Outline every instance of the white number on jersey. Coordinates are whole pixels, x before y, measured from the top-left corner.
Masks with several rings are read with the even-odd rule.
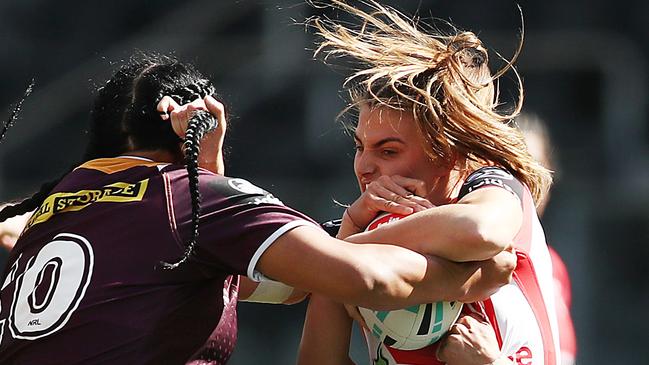
[[[19,257],[3,285],[3,289],[16,279],[15,289],[8,320],[8,326],[14,338],[33,340],[50,335],[64,326],[78,306],[83,297],[92,277],[94,258],[92,247],[86,239],[77,235],[65,233],[61,233],[43,247],[36,255],[29,258],[24,272],[16,277],[16,271],[20,257]],[[5,325],[4,319],[0,323],[0,346]]]

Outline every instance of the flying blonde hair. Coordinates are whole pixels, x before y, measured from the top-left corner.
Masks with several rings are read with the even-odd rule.
[[[488,66],[488,52],[476,34],[452,27],[452,34],[444,35],[431,29],[427,32],[422,31],[419,22],[390,7],[384,6],[372,0],[360,1],[370,11],[364,11],[341,0],[332,0],[327,4],[311,2],[312,5],[339,9],[361,20],[361,25],[356,27],[325,17],[313,17],[309,23],[322,39],[314,54],[324,56],[325,63],[331,58],[350,57],[361,66],[347,79],[344,86],[352,92],[352,106],[367,105],[374,107],[385,106],[401,110],[411,110],[415,121],[426,142],[424,148],[431,158],[448,162],[460,159],[467,162],[464,170],[473,170],[485,165],[497,165],[507,169],[528,186],[536,203],[547,192],[552,180],[550,172],[531,157],[527,150],[523,136],[510,122],[520,111],[524,97],[520,78],[512,64],[520,52],[522,40],[516,53],[499,72],[492,76]],[[512,113],[498,112],[498,94],[494,82],[508,70],[512,70],[518,82],[518,96]]]

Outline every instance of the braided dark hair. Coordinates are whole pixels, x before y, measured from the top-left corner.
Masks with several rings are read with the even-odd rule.
[[[199,225],[201,208],[201,197],[199,188],[198,165],[198,158],[200,151],[200,141],[205,133],[217,127],[217,121],[210,113],[198,111],[195,116],[190,119],[186,131],[184,147],[185,160],[188,176],[192,206],[192,229],[190,241],[187,245],[184,256],[175,264],[162,263],[164,269],[173,269],[178,267],[189,259],[189,257],[193,254],[199,233],[198,229]]]
[[[120,68],[106,83],[97,90],[90,116],[89,138],[84,157],[84,161],[105,157],[114,157],[124,153],[128,150],[128,137],[124,125],[123,120],[126,109],[131,103],[132,96],[133,82],[138,75],[148,67],[152,66],[153,60],[134,57]]]
[[[131,150],[166,150],[181,160],[184,151],[189,180],[192,209],[192,233],[184,255],[177,263],[171,264],[163,263],[164,268],[175,268],[187,260],[192,253],[198,237],[198,233],[201,199],[198,184],[198,155],[200,151],[200,141],[205,134],[217,126],[217,120],[207,112],[199,112],[189,121],[182,152],[181,149],[181,138],[176,135],[168,121],[163,121],[156,108],[159,101],[165,96],[171,96],[180,106],[216,93],[211,82],[191,65],[183,63],[172,57],[153,54],[137,54],[129,59],[98,91],[91,114],[91,125],[89,131],[89,140],[83,161],[97,158],[117,156]],[[36,194],[16,205],[6,207],[0,211],[0,221],[36,209],[63,177],[44,184]]]
[[[174,269],[186,262],[193,252],[198,236],[201,199],[198,183],[198,157],[200,150],[200,141],[207,132],[217,127],[216,119],[208,113],[200,112],[190,119],[185,135],[182,153],[179,146],[182,140],[174,133],[170,122],[162,122],[156,107],[159,101],[166,95],[171,97],[180,105],[215,94],[215,89],[212,84],[190,65],[181,63],[171,59],[165,59],[166,62],[156,62],[145,68],[133,81],[132,101],[125,111],[123,121],[125,130],[135,148],[140,150],[165,149],[180,158],[184,152],[189,183],[192,208],[192,227],[191,236],[184,255],[178,262],[172,264],[162,263],[164,269]]]
[[[38,191],[28,198],[23,200],[17,204],[5,206],[0,212],[0,223],[12,217],[25,214],[34,210],[39,207],[52,190],[67,173],[67,172],[59,178],[42,184]]]
[[[99,89],[91,115],[90,138],[83,159],[85,161],[101,157],[110,157],[118,155],[127,150],[128,140],[121,123],[114,122],[120,119],[131,96],[130,90],[135,76],[148,64],[144,59],[132,58],[130,62],[120,68],[107,84]],[[15,216],[24,214],[34,210],[40,206],[49,194],[68,173],[72,171],[78,164],[74,164],[58,178],[42,184],[37,192],[15,205],[8,205],[0,211],[0,222]],[[6,123],[2,134],[3,138],[6,130],[12,124],[16,114],[22,104],[22,99],[14,111],[11,119]],[[33,84],[26,91],[25,96],[30,95]]]
[[[40,205],[40,202],[36,203],[41,197],[37,193],[30,198],[25,200],[18,204],[4,206],[6,207],[0,211],[0,223],[11,217],[24,214],[34,209]],[[12,127],[16,120],[25,100],[32,92],[35,85],[34,79],[33,78],[25,91],[21,99],[14,108],[8,120],[4,124],[0,133],[0,144],[4,138],[9,128]],[[52,182],[43,184],[48,186],[54,182]]]
[[[131,91],[134,78],[145,68],[150,65],[151,60],[133,57],[130,62],[121,67],[109,81],[102,87],[98,91],[91,114],[91,121],[89,133],[90,137],[82,162],[102,157],[114,157],[128,150],[128,138],[122,124],[114,121],[120,120],[131,99]],[[79,164],[74,164],[58,178],[42,184],[37,192],[30,197],[14,205],[9,205],[0,211],[0,222],[15,216],[24,214],[37,209],[61,180]],[[23,98],[14,110],[11,118],[5,125],[2,132],[2,138],[13,122],[25,98],[31,93],[34,82],[32,79],[32,84],[28,87]]]
[[[114,157],[128,150],[128,138],[121,122],[122,116],[131,99],[134,78],[154,61],[146,57],[141,58],[132,57],[129,62],[122,66],[106,84],[98,90],[91,113],[91,122],[89,130],[89,141],[82,162],[101,157]],[[58,178],[42,184],[37,192],[30,197],[14,205],[9,205],[0,211],[0,222],[15,216],[25,214],[38,208],[60,181],[80,163],[73,165]],[[11,119],[6,123],[2,135],[3,138],[7,128],[12,124],[16,114],[22,104],[22,99],[14,111]],[[33,84],[26,90],[25,97],[30,94]]]
[[[0,133],[0,142],[3,140],[9,128],[14,124],[17,119],[19,113],[26,98],[32,93],[35,83],[33,78],[23,94],[21,100],[17,103],[12,112],[8,120],[4,124],[1,132]]]

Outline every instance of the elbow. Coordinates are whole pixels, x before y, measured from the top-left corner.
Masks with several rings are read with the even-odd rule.
[[[472,239],[477,247],[481,248],[475,251],[480,253],[479,256],[474,258],[476,260],[483,260],[491,258],[506,249],[512,246],[513,238],[508,234],[502,230],[497,222],[484,221],[476,224],[472,233]]]
[[[512,218],[499,213],[495,208],[477,205],[465,204],[458,221],[458,228],[456,232],[455,241],[461,244],[462,249],[458,248],[456,252],[457,256],[451,257],[446,257],[452,260],[461,262],[486,260],[496,255],[511,246],[519,226]]]
[[[484,300],[498,291],[501,287],[510,283],[514,272],[516,268],[517,260],[516,254],[510,250],[504,250],[488,260],[462,264],[469,270],[471,278],[465,282],[460,289],[457,299],[463,302],[472,302]]]
[[[410,295],[413,289],[412,285],[408,284],[403,278],[386,268],[376,265],[367,265],[372,267],[367,267],[359,273],[359,277],[354,295],[357,305],[370,309],[377,310],[388,310],[400,308]]]

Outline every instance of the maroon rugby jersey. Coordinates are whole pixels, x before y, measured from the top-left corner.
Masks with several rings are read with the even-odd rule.
[[[191,206],[185,166],[159,164],[139,158],[122,157],[89,161],[65,177],[35,213],[12,252],[2,280],[0,323],[0,364],[224,364],[232,353],[237,334],[236,307],[239,274],[258,280],[264,277],[254,269],[259,257],[281,234],[296,226],[316,224],[307,217],[285,206],[270,194],[244,180],[219,176],[204,170],[199,171],[202,206],[199,242],[192,263],[175,270],[161,270],[160,262],[175,262],[181,257],[191,230]]]

